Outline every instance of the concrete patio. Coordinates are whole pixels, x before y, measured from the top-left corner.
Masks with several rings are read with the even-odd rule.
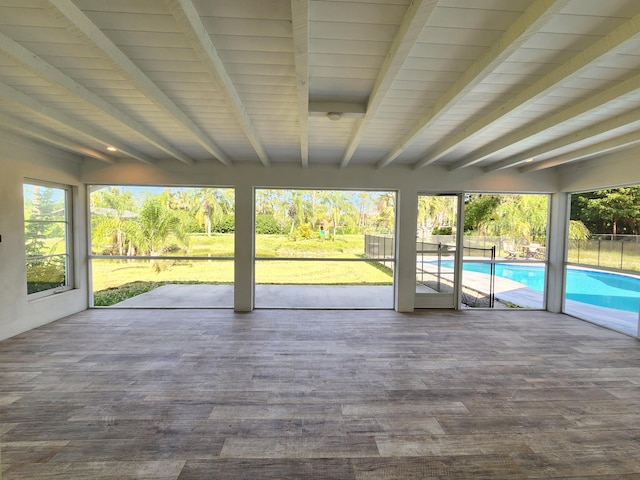
[[[255,304],[257,308],[298,308],[321,309],[394,309],[393,286],[387,286],[278,285],[277,285],[255,285]],[[184,285],[176,284],[162,286],[144,294],[131,298],[117,304],[116,307],[191,308],[233,308],[233,285]]]
[[[393,286],[270,285],[256,285],[255,290],[255,308],[342,309],[394,309]],[[176,284],[162,286],[114,305],[117,308],[233,308],[233,285],[193,285]],[[595,306],[568,300],[566,304],[566,314],[633,336],[638,335],[638,315],[630,312]],[[495,294],[497,300],[525,308],[543,309],[543,297],[541,293],[526,287],[517,282],[496,277]],[[485,275],[465,273],[465,287],[470,287],[482,292],[487,283]]]

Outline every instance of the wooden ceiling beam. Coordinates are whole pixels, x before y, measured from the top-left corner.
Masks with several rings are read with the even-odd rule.
[[[309,106],[309,0],[291,0],[292,25],[296,76],[296,83],[298,106],[298,118],[300,145],[301,161],[304,168],[308,167],[309,161],[309,135],[308,128]]]
[[[270,166],[270,161],[251,119],[216,49],[206,28],[202,22],[201,18],[191,0],[165,0],[174,17],[183,30],[187,38],[215,82],[248,139],[264,166]]]
[[[431,125],[444,115],[460,98],[469,92],[487,76],[493,72],[497,66],[507,58],[533,35],[567,4],[571,0],[537,0],[510,26],[488,50],[476,60],[421,118],[418,122],[384,158],[378,163],[378,167],[384,167],[393,161]],[[425,166],[435,161],[428,158],[415,165],[418,167]]]
[[[76,141],[63,136],[41,127],[32,123],[26,122],[14,116],[0,113],[0,126],[18,133],[44,142],[74,153],[96,159],[109,164],[114,164],[115,160],[107,155],[82,145]]]
[[[528,164],[519,168],[520,173],[524,173],[546,169],[589,158],[625,148],[635,145],[640,144],[640,130],[639,130],[591,145],[577,149],[569,153],[547,160],[534,163]]]
[[[438,2],[437,0],[416,0],[411,3],[395,36],[387,56],[375,80],[367,105],[363,119],[357,121],[342,159],[341,168],[346,167],[350,162],[372,120],[377,113],[393,82],[403,66]]]
[[[155,160],[147,155],[134,149],[83,121],[70,116],[48,106],[40,102],[16,89],[5,84],[0,83],[0,95],[32,111],[37,114],[45,117],[49,120],[71,129],[102,144],[106,147],[110,146],[115,148],[122,153],[147,164],[156,164]]]
[[[36,55],[5,35],[0,32],[0,51],[5,55],[43,79],[55,85],[64,89],[71,94],[80,98],[102,113],[116,120],[147,141],[179,161],[192,166],[194,161],[175,148],[158,135],[131,117],[115,107]]]
[[[640,73],[609,88],[589,97],[582,101],[561,109],[552,115],[546,116],[540,120],[517,130],[486,145],[465,158],[449,167],[449,171],[456,170],[476,164],[496,153],[520,142],[593,110],[626,95],[640,90]]]
[[[487,172],[504,169],[516,166],[530,159],[535,159],[536,156],[544,155],[558,149],[577,143],[583,142],[600,135],[606,134],[618,129],[626,127],[640,122],[640,110],[633,110],[608,120],[591,126],[549,142],[547,142],[540,146],[529,150],[511,158],[488,165],[483,171]]]
[[[426,166],[441,158],[467,139],[479,133],[504,116],[533,102],[554,88],[576,76],[584,69],[592,64],[605,55],[610,53],[637,35],[640,30],[640,14],[638,14],[568,61],[509,99],[493,110],[459,131],[447,140],[433,153],[417,164],[416,167]],[[455,168],[460,168],[478,163],[472,158],[464,162],[459,162]]]
[[[70,0],[49,0],[49,4],[53,7],[82,35],[106,57],[110,60],[115,67],[132,82],[138,89],[142,93],[164,111],[188,132],[192,134],[203,148],[225,165],[231,165],[231,161],[215,142],[154,83]]]

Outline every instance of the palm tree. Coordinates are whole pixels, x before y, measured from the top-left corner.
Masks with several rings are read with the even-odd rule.
[[[296,225],[304,222],[305,213],[304,208],[304,200],[302,192],[297,190],[290,190],[290,198],[287,213],[291,220],[291,225],[289,235],[292,235]]]
[[[125,250],[135,226],[133,221],[137,216],[135,203],[131,191],[120,191],[116,186],[106,189],[93,192],[90,197],[91,208],[92,240],[107,239],[113,245],[117,254],[121,256],[125,254]]]
[[[496,208],[491,218],[481,224],[488,235],[505,236],[513,238],[523,238],[528,242],[542,239],[546,232],[548,204],[547,195],[507,195],[501,198],[501,202]]]
[[[136,231],[134,235],[134,241],[139,250],[145,255],[150,256],[160,256],[167,245],[168,238],[173,235],[178,241],[184,245],[187,243],[187,236],[179,215],[168,206],[169,200],[169,195],[167,192],[146,198],[141,208],[139,216],[135,223],[136,227]],[[157,261],[152,263],[154,270],[158,271],[162,269]]]
[[[332,239],[335,240],[338,226],[346,208],[347,202],[345,193],[340,191],[327,191],[324,196],[324,201],[328,207],[333,225],[333,230]]]
[[[198,194],[200,203],[198,210],[198,218],[204,226],[205,232],[207,236],[211,236],[212,225],[218,224],[222,221],[224,213],[223,209],[218,200],[217,190],[205,188],[199,190]]]

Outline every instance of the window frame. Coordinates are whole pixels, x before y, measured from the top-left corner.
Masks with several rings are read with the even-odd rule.
[[[38,258],[47,258],[59,256],[64,256],[64,284],[58,286],[37,292],[29,293],[27,287],[27,296],[28,300],[34,300],[69,291],[75,288],[74,265],[73,210],[73,186],[54,182],[49,182],[31,178],[23,178],[23,227],[26,230],[27,225],[34,220],[27,219],[24,210],[25,186],[42,187],[62,191],[64,200],[64,218],[61,220],[38,220],[42,222],[59,225],[63,225],[65,248],[65,252],[61,254],[46,255],[35,257],[28,257],[26,249],[27,238],[25,233],[24,241],[25,253],[25,288],[28,284],[28,280],[26,267],[31,259]]]

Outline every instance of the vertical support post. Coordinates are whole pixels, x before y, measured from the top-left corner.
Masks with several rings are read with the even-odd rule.
[[[564,266],[567,241],[566,243],[569,221],[569,194],[561,192],[550,195],[550,202],[547,243],[548,253],[547,283],[545,292],[546,296],[546,310],[557,313],[561,312],[564,302],[564,274],[565,270]]]
[[[239,312],[251,312],[254,307],[254,281],[255,277],[254,264],[254,240],[255,234],[254,221],[255,213],[253,188],[249,185],[237,185],[235,191],[235,245],[234,286],[234,311]]]
[[[396,234],[395,254],[396,260],[395,283],[396,310],[400,312],[414,312],[415,304],[416,282],[416,236],[418,201],[417,191],[405,188],[397,193]]]

